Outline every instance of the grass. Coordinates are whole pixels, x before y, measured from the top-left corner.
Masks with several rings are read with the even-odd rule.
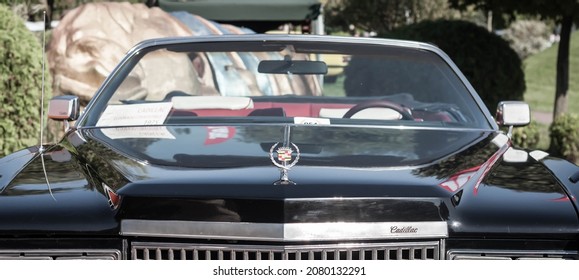
[[[532,110],[552,113],[553,109],[555,90],[556,66],[558,44],[554,44],[553,46],[524,60],[524,68],[526,84],[526,91],[524,95],[525,102],[528,102]],[[569,90],[567,94],[568,105],[567,112],[579,112],[579,33],[576,32],[572,34],[570,49],[570,61]]]
[[[554,99],[555,95],[556,65],[558,44],[554,44],[553,46],[524,60],[524,68],[526,84],[526,91],[524,95],[524,99],[530,106],[532,111],[537,111],[549,113],[553,113]],[[579,32],[574,32],[571,38],[569,64],[569,89],[567,95],[567,112],[571,113],[575,113],[579,112]],[[537,122],[538,129],[540,134],[540,140],[537,148],[543,150],[548,150],[550,140],[548,128],[549,124]]]

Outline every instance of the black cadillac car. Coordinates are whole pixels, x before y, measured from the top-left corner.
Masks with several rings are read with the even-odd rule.
[[[75,96],[59,96],[52,99],[48,111],[49,119],[64,121],[66,133],[59,143],[25,149],[0,159],[0,259],[42,259],[279,260],[536,259],[579,259],[578,166],[540,151],[518,149],[511,144],[510,128],[527,124],[530,120],[529,107],[523,102],[509,101],[499,103],[496,116],[491,115],[471,85],[448,56],[435,46],[417,42],[380,39],[295,35],[227,35],[154,39],[136,45],[112,72],[83,110]],[[328,58],[344,62],[344,74],[334,83],[324,83]]]

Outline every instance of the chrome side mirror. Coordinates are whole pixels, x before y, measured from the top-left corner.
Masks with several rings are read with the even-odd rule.
[[[525,126],[529,124],[531,119],[530,114],[530,108],[528,104],[524,102],[520,101],[503,101],[498,104],[496,116],[496,121],[499,126],[508,126],[509,130],[507,135],[510,137],[512,132],[513,127]]]
[[[58,96],[51,99],[49,105],[48,114],[48,118],[53,120],[62,121],[74,121],[78,119],[80,112],[80,108],[78,98],[79,97],[68,95],[64,96]]]

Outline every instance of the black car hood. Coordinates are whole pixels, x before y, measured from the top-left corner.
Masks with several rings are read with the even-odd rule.
[[[165,195],[178,193],[182,196],[196,196],[267,197],[284,198],[353,196],[357,197],[394,196],[438,197],[447,196],[459,186],[445,182],[455,174],[475,170],[500,149],[493,141],[496,136],[493,132],[477,130],[472,131],[372,127],[294,126],[288,131],[287,126],[272,125],[219,127],[197,126],[159,127],[147,132],[148,128],[136,128],[128,134],[123,127],[124,134],[116,134],[115,128],[83,130],[87,142],[79,151],[88,151],[85,157],[92,160],[91,166],[98,168],[99,176],[113,188],[127,195]],[[287,171],[288,182],[280,182],[282,174],[277,149],[288,145],[293,151],[287,163],[292,166]],[[283,192],[272,186],[281,183],[289,183],[295,187]],[[154,133],[155,138],[145,138],[143,133]],[[327,189],[318,193],[314,186]],[[126,136],[139,134],[140,138]],[[303,193],[294,193],[304,187]],[[290,138],[284,145],[284,137]]]
[[[486,139],[488,144],[492,132],[479,130],[469,130],[465,131],[453,130],[399,127],[389,128],[372,127],[296,126],[290,128],[286,126],[263,125],[259,126],[183,126],[114,128],[84,130],[86,138],[102,143],[114,152],[113,157],[109,157],[111,161],[119,158],[117,154],[135,162],[146,163],[146,165],[190,169],[225,169],[249,167],[275,167],[272,163],[272,152],[277,158],[276,149],[286,146],[294,150],[290,163],[300,154],[296,167],[304,166],[358,168],[401,168],[421,166],[433,163]],[[162,177],[162,175],[144,174],[136,170],[127,173],[147,177]]]
[[[119,133],[95,128],[85,128],[69,133],[62,145],[73,155],[68,165],[79,164],[87,180],[78,189],[90,190],[84,199],[89,199],[96,190],[101,194],[99,206],[108,199],[113,209],[111,213],[116,221],[163,221],[264,223],[269,224],[320,223],[431,222],[448,224],[448,234],[455,236],[507,236],[514,233],[527,235],[558,234],[572,238],[577,235],[577,217],[572,198],[568,197],[562,187],[543,164],[531,157],[519,162],[508,162],[501,157],[509,145],[505,136],[494,131],[395,127],[374,127],[294,126],[290,129],[289,142],[283,144],[288,128],[279,125],[239,126],[224,127],[196,126],[173,126]],[[300,150],[299,160],[295,150],[289,162],[294,164],[286,173],[290,182],[280,182],[282,172],[274,163],[277,158],[277,149],[285,144]],[[46,207],[42,215],[55,217],[52,207],[62,204],[70,212],[70,208],[59,192],[56,196],[58,202]],[[12,193],[27,186],[23,184],[8,186]],[[48,172],[57,176],[64,171],[51,171],[53,163],[48,160]],[[76,200],[73,205],[92,205]]]
[[[280,184],[281,169],[274,165],[278,149],[288,135],[286,125],[242,126],[177,126],[156,128],[157,138],[118,137],[104,129],[88,129],[82,132],[92,150],[102,145],[98,158],[99,174],[122,198],[121,214],[124,219],[217,221],[288,223],[320,221],[332,222],[419,221],[438,221],[461,220],[449,229],[457,234],[478,232],[481,219],[493,227],[485,232],[502,232],[506,226],[512,231],[529,231],[536,221],[517,222],[517,211],[542,213],[548,232],[554,227],[568,233],[567,223],[577,226],[577,216],[573,206],[555,179],[538,181],[537,172],[549,173],[541,164],[531,158],[508,169],[500,157],[509,145],[505,136],[492,131],[396,127],[292,126],[286,144],[300,151],[299,159],[287,174],[291,184]],[[513,193],[523,194],[524,200],[513,204],[505,202],[498,205],[494,201],[517,200]],[[517,182],[517,176],[526,181],[526,186]],[[298,154],[294,151],[290,162],[295,161]],[[512,180],[495,179],[504,175]],[[124,184],[119,182],[118,177],[125,178]]]

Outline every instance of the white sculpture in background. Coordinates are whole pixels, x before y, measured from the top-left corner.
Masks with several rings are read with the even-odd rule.
[[[79,96],[81,103],[86,104],[101,84],[129,49],[142,40],[161,37],[174,36],[192,36],[191,31],[180,22],[167,13],[157,8],[149,8],[142,4],[116,3],[89,3],[72,10],[66,14],[57,27],[53,30],[52,37],[47,53],[51,72],[54,82],[55,95],[68,94]],[[179,89],[188,92],[192,92],[200,85],[191,78],[183,79],[197,74],[192,63],[172,63],[170,70],[175,73],[175,81],[158,81],[154,79],[155,73],[169,67],[161,64],[168,60],[160,60],[153,57],[139,66],[139,71],[132,71],[137,75],[131,80],[135,83],[125,90],[139,94],[144,94],[152,98],[160,94],[164,94],[173,89]],[[186,55],[173,53],[174,60],[190,60]],[[180,69],[175,69],[175,65],[180,65]],[[140,89],[147,89],[145,93]]]
[[[86,105],[101,84],[130,48],[143,40],[164,37],[211,35],[219,35],[224,33],[243,34],[251,31],[230,25],[213,22],[196,15],[186,14],[172,15],[156,7],[149,8],[143,4],[136,4],[113,2],[86,3],[68,12],[53,31],[47,52],[48,62],[53,79],[54,95],[77,95],[82,105]],[[292,94],[315,95],[321,92],[320,86],[315,76],[292,79],[285,77],[265,81],[260,79],[256,69],[249,67],[239,54],[230,52],[197,55],[164,51],[150,53],[131,71],[130,76],[118,89],[123,93],[114,95],[121,99],[164,100],[167,94],[173,91],[179,91],[193,95],[228,95],[229,91],[243,91],[243,96]],[[178,17],[190,22],[195,22],[195,26],[186,26]],[[252,57],[256,61],[273,57]],[[307,55],[301,54],[301,59],[309,59]],[[171,75],[158,75],[161,73],[171,73]],[[280,56],[274,53],[274,57]]]

